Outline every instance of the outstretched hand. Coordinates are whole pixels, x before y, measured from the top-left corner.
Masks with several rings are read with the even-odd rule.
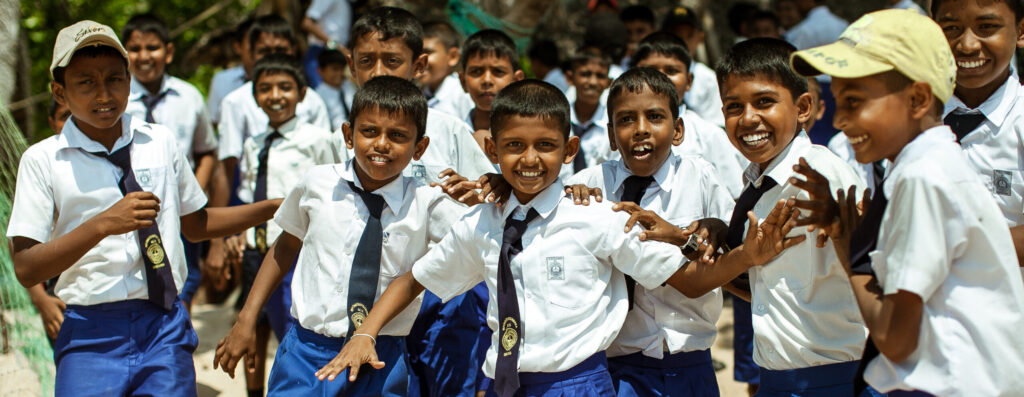
[[[786,237],[793,228],[797,226],[797,211],[794,211],[792,206],[787,204],[787,200],[780,200],[761,224],[753,211],[748,211],[749,226],[743,244],[743,252],[748,256],[748,262],[753,266],[759,266],[770,261],[785,250],[804,241],[807,236]]]
[[[565,186],[565,193],[573,200],[576,205],[581,205],[588,206],[592,196],[596,202],[601,202],[603,198],[602,195],[602,190],[599,188],[592,188],[582,184],[575,184],[573,185]]]
[[[859,226],[863,218],[863,211],[870,206],[871,200],[871,190],[866,188],[863,194],[862,199],[858,204],[857,197],[856,186],[851,186],[846,190],[840,189],[837,193],[838,199],[839,215],[836,224],[835,230],[832,236],[833,244],[840,258],[848,258],[850,239],[854,230]]]
[[[256,339],[254,326],[243,321],[236,321],[229,333],[218,343],[213,361],[213,368],[216,369],[219,367],[232,378],[234,378],[235,369],[239,361],[244,357],[245,361],[246,369],[248,373],[255,373],[256,366],[255,359],[255,345]]]
[[[380,369],[384,368],[386,364],[378,359],[373,340],[369,337],[365,335],[353,335],[338,354],[326,365],[318,370],[315,374],[320,381],[324,380],[333,381],[336,377],[347,369],[349,370],[348,381],[353,383],[357,378],[360,367],[364,364],[368,364],[375,369]]]
[[[624,232],[629,232],[634,226],[638,224],[645,229],[638,237],[642,241],[660,241],[679,246],[684,245],[689,235],[683,236],[683,230],[668,222],[652,211],[645,210],[635,203],[629,202],[620,202],[611,207],[615,211],[623,211],[629,213],[630,217],[625,224]]]
[[[828,239],[835,236],[838,231],[839,204],[833,198],[829,182],[824,176],[809,166],[805,159],[801,157],[798,164],[793,166],[794,171],[804,176],[807,180],[802,180],[794,177],[789,180],[791,184],[807,192],[809,196],[809,200],[790,199],[789,205],[797,208],[807,213],[807,215],[797,218],[796,226],[809,226],[808,231],[818,231],[816,244],[819,248],[823,247]]]

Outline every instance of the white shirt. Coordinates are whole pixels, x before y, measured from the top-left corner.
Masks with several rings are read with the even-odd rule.
[[[152,113],[155,122],[164,126],[171,130],[176,136],[179,149],[184,153],[192,169],[196,167],[195,154],[203,154],[217,149],[217,139],[203,102],[203,97],[196,88],[189,83],[173,76],[165,75],[161,84],[160,93],[166,92],[165,96],[156,104]],[[131,90],[125,112],[142,121],[146,120],[146,108],[143,102],[143,97],[150,94],[133,76],[130,85]]]
[[[866,187],[873,189],[876,184],[873,166],[872,164],[864,164],[857,161],[852,147],[849,142],[848,138],[844,133],[840,132],[834,135],[829,141],[827,147],[840,158],[848,163],[858,175]],[[882,163],[885,170],[891,166],[888,160],[883,159]],[[849,186],[844,187],[835,187],[835,189],[841,188],[845,189]]]
[[[725,126],[723,107],[716,75],[713,69],[698,61],[693,61],[691,73],[693,74],[693,80],[690,89],[684,95],[683,101],[694,111],[704,119],[716,125],[720,128]]]
[[[1024,286],[1019,282],[1016,256],[1012,240],[996,205],[975,177],[948,126],[928,129],[905,146],[896,158],[883,186],[889,200],[879,232],[877,250],[869,254],[881,288],[886,296],[902,290],[918,295],[924,303],[917,348],[902,363],[896,364],[881,355],[869,362],[864,380],[883,393],[898,389],[916,389],[940,396],[1019,396],[1024,387],[1024,354],[1020,334],[1024,323]]]
[[[428,109],[426,124],[426,136],[430,138],[429,144],[420,160],[412,160],[402,173],[405,176],[414,178],[425,184],[442,181],[438,174],[448,168],[452,168],[462,176],[474,181],[487,172],[495,172],[495,169],[474,139],[470,128],[463,120],[434,109]],[[352,152],[346,148],[342,134],[332,134],[334,150],[338,153],[338,162],[343,162],[352,158]]]
[[[698,114],[682,105],[678,114],[684,124],[684,138],[681,144],[673,147],[673,151],[680,155],[698,155],[714,165],[717,179],[728,189],[734,200],[738,198],[744,188],[745,182],[742,178],[743,172],[750,163],[732,144],[726,132],[720,127],[702,118]]]
[[[794,26],[784,34],[784,38],[800,50],[832,43],[838,40],[840,36],[849,24],[846,21],[832,13],[826,5],[820,5],[813,8],[801,22]]]
[[[696,299],[688,298],[671,286],[660,286],[653,289],[636,288],[634,299],[634,308],[629,311],[620,333],[608,350],[608,356],[620,356],[640,352],[649,357],[662,358],[666,349],[671,353],[705,350],[711,347],[717,333],[716,323],[722,310],[722,291],[717,288]],[[715,178],[713,166],[699,157],[670,154],[666,161],[653,175],[654,181],[647,189],[640,203],[643,208],[655,212],[670,223],[684,228],[694,221],[706,218],[716,218],[729,222],[734,203],[729,193]],[[624,190],[624,181],[632,174],[621,161],[613,160],[581,171],[569,179],[570,184],[582,183],[588,186],[601,187],[608,200],[620,201]]]
[[[21,157],[14,200],[7,232],[8,239],[18,236],[45,243],[67,234],[121,200],[123,196],[118,186],[123,171],[110,161],[86,152],[112,153],[78,129],[72,115],[59,134],[43,140],[27,149]],[[179,293],[184,283],[187,270],[180,232],[180,217],[201,209],[206,203],[206,198],[180,149],[172,132],[157,124],[148,124],[125,113],[122,117],[122,133],[113,146],[115,151],[133,142],[131,162],[138,183],[143,189],[156,195],[161,201],[157,221],[164,249]],[[62,272],[56,284],[55,294],[67,304],[89,305],[133,299],[148,299],[148,291],[136,231],[105,237],[70,267]]]
[[[219,123],[221,112],[220,113],[222,99],[233,91],[246,83],[245,70],[241,64],[233,67],[219,71],[213,77],[210,84],[207,101],[207,112],[213,123]]]
[[[570,104],[570,122],[574,125],[580,126],[587,131],[580,139],[580,146],[587,168],[609,161],[621,158],[619,152],[611,149],[607,128],[608,120],[607,110],[604,101],[599,101],[597,108],[589,120],[581,121],[576,112],[575,103]],[[562,180],[574,174],[573,164],[568,164],[561,167],[559,176]],[[575,136],[572,131],[570,136]]]
[[[867,333],[847,275],[839,262],[831,242],[827,242],[825,248],[817,248],[815,242],[817,232],[809,233],[805,226],[791,231],[790,236],[805,234],[808,240],[786,250],[770,262],[749,270],[752,293],[751,311],[754,334],[754,360],[759,366],[773,370],[788,370],[858,360],[861,356]],[[767,191],[752,209],[762,222],[779,200],[795,196],[799,199],[809,200],[807,192],[789,183],[791,177],[804,178],[791,169],[801,157],[805,157],[811,167],[828,179],[831,186],[844,186],[857,185],[859,191],[863,191],[863,182],[849,166],[823,146],[813,145],[805,133],[801,132],[780,155],[769,164],[763,175],[758,164],[751,164],[743,176],[754,186],[759,186],[767,175],[779,184]]]
[[[283,198],[291,191],[295,183],[300,180],[310,167],[321,164],[331,164],[335,162],[334,152],[330,144],[331,133],[301,121],[296,117],[277,128],[281,136],[273,141],[268,154],[267,177],[267,199]],[[258,175],[259,153],[262,149],[272,129],[268,127],[265,131],[246,140],[244,152],[245,166],[239,168],[240,181],[237,195],[242,202],[252,203]],[[267,221],[266,240],[268,247],[276,240],[282,230],[274,221]],[[255,228],[251,228],[246,231],[247,244],[251,248],[256,247],[255,238]]]
[[[505,219],[515,211],[524,219],[528,208],[534,208],[541,215],[529,224],[522,238],[523,251],[512,259],[511,266],[520,313],[520,339],[519,372],[558,372],[568,370],[592,355],[608,348],[622,326],[628,307],[623,273],[632,275],[639,284],[647,288],[656,288],[668,279],[685,260],[677,246],[658,242],[641,242],[638,238],[640,227],[623,234],[623,226],[629,215],[623,212],[613,212],[609,201],[579,207],[563,197],[563,185],[556,181],[524,206],[513,195],[501,209],[492,204],[480,205],[455,224],[447,236],[412,266],[413,277],[445,302],[485,280],[489,294],[487,324],[494,330],[483,368],[486,376],[494,378],[500,334],[496,288],[499,254]]]
[[[563,71],[560,68],[556,67],[552,69],[544,76],[543,81],[551,84],[558,88],[563,92],[566,92],[569,88],[569,84]]]
[[[306,16],[315,21],[317,24],[326,35],[341,45],[347,45],[349,40],[350,28],[352,21],[352,9],[350,4],[350,0],[313,0],[306,11]],[[309,34],[309,42],[320,45],[324,44],[321,39]]]
[[[302,327],[331,337],[343,337],[348,333],[347,301],[352,260],[370,213],[360,196],[351,189],[348,182],[363,187],[354,174],[353,163],[349,161],[343,164],[318,165],[310,168],[288,195],[275,215],[275,221],[288,233],[303,240],[303,247],[299,254],[292,284],[292,315]],[[420,184],[409,178],[400,177],[373,192],[382,196],[386,204],[381,216],[384,234],[380,271],[375,302],[394,279],[410,270],[414,261],[427,252],[428,246],[441,240],[452,224],[466,211],[466,207],[450,199],[440,191]],[[381,335],[407,335],[419,311],[420,297],[381,330]]]
[[[993,196],[1010,227],[1024,225],[1024,166],[1021,162],[1024,158],[1024,96],[1024,92],[1015,74],[1007,78],[1006,82],[977,108],[986,116],[986,120],[961,140],[961,145],[969,163],[977,173],[981,182]],[[944,117],[955,109],[967,110],[967,106],[954,95],[946,104]]]
[[[355,93],[359,89],[349,80],[345,80],[340,88],[332,86],[324,82],[317,86],[315,90],[323,101],[329,114],[331,131],[339,131],[343,123],[348,120],[348,112],[351,108]],[[344,95],[344,103],[341,101]]]
[[[463,90],[457,73],[452,73],[446,77],[433,95],[428,101],[428,107],[439,110],[455,117],[459,117],[471,111],[475,105],[468,93]]]
[[[887,8],[892,9],[906,9],[915,11],[924,16],[928,16],[927,12],[921,7],[912,0],[900,0],[898,3],[887,7]]]

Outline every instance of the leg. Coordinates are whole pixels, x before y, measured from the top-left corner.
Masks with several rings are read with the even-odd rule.
[[[255,365],[255,370],[252,374],[245,370],[246,386],[250,393],[257,392],[262,395],[264,387],[264,381],[266,378],[266,367],[267,348],[271,331],[268,321],[263,320],[258,322],[256,330],[256,348],[254,356]]]

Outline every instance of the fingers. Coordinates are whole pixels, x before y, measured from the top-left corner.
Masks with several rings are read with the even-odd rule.
[[[748,211],[747,216],[749,224],[748,225],[745,241],[748,239],[755,239],[757,235],[758,224],[759,220],[755,213],[752,211]]]
[[[132,192],[127,194],[124,198],[129,199],[134,199],[146,201],[149,200],[153,200],[159,203],[160,199],[154,193],[145,191],[138,191],[136,192]]]
[[[454,175],[454,176],[458,176],[460,174],[458,174],[451,168],[447,168],[439,173],[438,176],[439,179],[443,179],[448,178]]]
[[[629,232],[639,220],[641,213],[637,212],[630,213],[630,217],[627,221],[625,225],[624,232]],[[646,240],[646,233],[641,233],[641,240]]]
[[[631,214],[644,210],[640,206],[634,203],[630,202],[619,202],[612,207],[613,211],[622,212],[626,212]]]
[[[827,179],[817,171],[810,167],[805,158],[801,157],[798,161],[798,164],[793,166],[793,170],[798,173],[804,176],[809,182],[816,183],[828,183]]]
[[[590,195],[594,197],[596,202],[601,202],[603,199],[603,194],[602,189],[598,188],[594,188],[590,190]]]
[[[256,361],[255,352],[250,351],[246,353],[245,357],[246,369],[248,373],[256,373]]]
[[[780,252],[805,241],[806,239],[806,235],[800,235],[798,236],[784,239],[778,243],[776,248],[778,252]]]

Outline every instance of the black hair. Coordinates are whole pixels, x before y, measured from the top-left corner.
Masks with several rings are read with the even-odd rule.
[[[1024,16],[1024,1],[1020,0],[999,0],[1007,5],[1014,13],[1014,21],[1019,23]],[[932,18],[938,18],[937,14],[940,6],[945,0],[932,0],[930,8]]]
[[[359,115],[369,109],[376,109],[392,116],[403,116],[412,118],[417,129],[416,138],[417,142],[423,138],[425,133],[428,108],[426,100],[421,90],[414,85],[411,81],[392,76],[377,76],[364,83],[355,94],[349,116],[349,121],[353,127]]]
[[[753,20],[753,18],[760,10],[757,5],[746,1],[742,2],[736,3],[729,8],[727,12],[727,18],[730,29],[736,36],[743,36],[744,32],[741,31],[744,24]]]
[[[703,30],[703,28],[699,22],[699,18],[694,10],[688,7],[682,6],[678,6],[673,9],[663,21],[662,26],[660,30],[670,32],[681,26],[691,26],[699,30]]]
[[[249,30],[251,27],[255,19],[251,16],[248,16],[236,25],[234,30],[233,37],[233,41],[240,44],[244,42]]]
[[[655,24],[655,16],[652,10],[648,7],[641,5],[634,5],[624,8],[620,14],[620,18],[622,22],[626,22],[639,21],[648,23],[653,27]]]
[[[116,48],[105,45],[89,46],[80,48],[73,53],[68,63],[69,65],[76,57],[97,58],[108,56],[117,58],[122,60],[125,70],[126,75],[128,75],[128,62],[124,55]],[[52,72],[54,82],[64,86],[65,83],[65,71],[66,67],[57,67]]]
[[[559,50],[556,44],[550,40],[540,40],[533,42],[527,52],[527,56],[531,59],[531,62],[538,61],[544,65],[554,68],[559,66],[560,60]]]
[[[141,33],[154,33],[161,41],[165,45],[170,42],[170,35],[166,23],[161,19],[155,15],[146,13],[148,14],[137,14],[131,17],[123,27],[121,38],[122,42],[127,43],[132,33],[137,31]]]
[[[328,65],[339,64],[343,68],[347,66],[347,60],[344,54],[337,50],[331,49],[326,49],[321,51],[317,58],[318,66],[322,68]]]
[[[506,34],[500,30],[490,29],[485,29],[477,32],[470,36],[464,44],[460,57],[460,64],[464,72],[468,61],[472,56],[484,57],[493,55],[499,58],[504,58],[509,61],[514,71],[520,70],[517,49],[514,41]]]
[[[768,11],[759,11],[750,18],[750,22],[754,22],[762,20],[768,20],[772,22],[777,28],[781,26],[781,23],[778,17],[775,13]]]
[[[642,39],[638,44],[637,48],[630,61],[631,67],[635,67],[639,62],[653,55],[661,55],[674,58],[682,62],[687,68],[688,73],[693,59],[684,41],[673,34],[662,31],[658,31],[650,34]]]
[[[610,13],[599,13],[589,17],[584,37],[583,44],[584,48],[592,46],[598,48],[615,63],[619,63],[625,54],[629,35],[624,23],[620,20],[618,16]]]
[[[754,38],[736,44],[726,53],[717,66],[716,71],[717,78],[720,88],[732,76],[761,77],[782,85],[789,90],[794,100],[809,90],[806,79],[795,72],[790,66],[789,62],[791,54],[797,50],[794,46],[783,40],[771,38]]]
[[[49,118],[54,118],[54,120],[57,116],[57,111],[60,105],[55,99],[51,96],[48,107],[48,113],[47,113]],[[70,110],[67,111],[70,112]]]
[[[656,69],[648,67],[635,67],[628,70],[614,80],[610,86],[607,101],[608,120],[614,120],[613,115],[614,111],[613,106],[617,98],[627,92],[637,94],[648,90],[655,95],[663,96],[668,99],[668,103],[673,120],[679,117],[679,109],[680,99],[674,84],[667,76]]]
[[[255,44],[263,34],[280,37],[288,41],[290,46],[297,51],[298,43],[296,35],[294,30],[289,22],[281,16],[273,14],[256,17],[248,31],[247,35],[250,45],[250,52],[254,54],[255,48]]]
[[[417,18],[408,11],[400,8],[390,7],[380,7],[372,10],[358,18],[351,27],[351,48],[355,48],[357,43],[366,35],[372,33],[380,34],[382,42],[394,38],[400,38],[411,51],[414,60],[423,53],[423,41],[424,33],[423,28]]]
[[[284,73],[293,77],[295,81],[298,91],[307,86],[307,84],[304,73],[296,57],[291,56],[284,54],[271,54],[262,58],[256,62],[253,68],[253,82],[252,86],[254,97],[257,93],[259,79],[267,74]]]
[[[597,62],[599,65],[607,70],[610,66],[611,60],[596,47],[586,47],[579,50],[576,55],[568,61],[570,70],[574,70],[579,67],[591,62]]]
[[[459,48],[461,44],[461,36],[450,23],[443,21],[435,21],[423,24],[423,35],[424,39],[433,38],[437,38],[444,45],[446,50],[452,48]]]
[[[511,83],[499,91],[492,103],[490,113],[491,137],[496,140],[499,132],[503,130],[512,117],[523,117],[540,118],[545,122],[555,124],[567,141],[570,131],[570,111],[568,101],[560,89],[544,81],[533,79],[527,79]]]

